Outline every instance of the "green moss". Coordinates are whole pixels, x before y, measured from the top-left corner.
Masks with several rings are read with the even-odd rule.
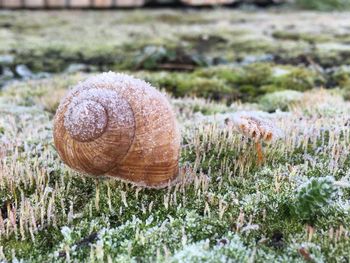
[[[109,179],[97,180],[79,176],[75,173],[63,170],[56,153],[52,160],[53,149],[49,148],[39,153],[38,160],[29,165],[30,170],[51,169],[51,172],[45,175],[44,186],[39,182],[44,179],[33,180],[31,190],[17,183],[13,186],[19,191],[18,195],[35,200],[35,192],[41,188],[54,189],[57,199],[55,217],[55,226],[47,226],[34,233],[35,242],[31,241],[28,231],[28,241],[20,241],[12,234],[7,240],[1,239],[0,244],[6,251],[5,255],[10,261],[13,248],[18,259],[39,262],[57,261],[64,262],[69,258],[79,262],[88,260],[105,261],[111,258],[125,262],[139,261],[152,262],[180,262],[186,259],[197,261],[221,258],[244,260],[251,257],[254,250],[256,261],[297,261],[302,259],[297,250],[306,245],[312,259],[326,259],[335,255],[343,257],[348,240],[341,239],[329,248],[328,232],[329,222],[335,223],[336,218],[346,223],[349,219],[346,213],[339,213],[325,219],[320,215],[317,221],[317,229],[323,230],[313,238],[312,243],[305,244],[305,223],[292,216],[288,205],[294,201],[295,183],[295,175],[289,175],[300,165],[305,166],[305,152],[302,148],[298,150],[281,142],[274,145],[264,145],[266,161],[263,166],[257,165],[255,147],[245,140],[240,135],[227,130],[206,124],[198,126],[191,124],[183,134],[185,146],[182,151],[182,164],[186,163],[191,168],[197,162],[199,166],[190,171],[193,181],[178,187],[160,190],[153,190],[138,188]],[[41,143],[48,143],[52,138],[43,139],[43,130],[40,130],[38,143],[25,138],[27,148],[24,159],[36,152]],[[325,152],[320,153],[321,146],[333,142],[319,138],[315,146],[310,141],[307,153],[311,158],[320,158]],[[24,130],[25,134],[20,133],[16,135],[18,141],[29,132]],[[322,176],[323,171],[313,173],[314,177]],[[22,181],[28,177],[19,176],[16,180]],[[325,167],[329,167],[328,163],[332,158],[325,160]],[[237,169],[238,162],[244,171]],[[12,131],[5,129],[6,136]],[[70,217],[63,216],[70,213]]]
[[[187,96],[197,96],[214,99],[232,98],[234,95],[228,85],[222,80],[218,78],[206,78],[186,73],[148,73],[143,75],[146,80],[150,82],[157,87],[164,89],[173,94],[180,97]]]
[[[324,82],[323,76],[316,72],[306,68],[289,66],[283,67],[268,63],[257,63],[241,68],[229,68],[221,67],[214,69],[199,70],[194,74],[207,77],[216,77],[222,79],[230,86],[232,90],[236,91],[236,97],[246,101],[250,101],[254,100],[259,96],[264,94],[282,90],[293,90],[302,91],[309,90]],[[283,74],[275,74],[275,70],[283,70]]]
[[[300,92],[292,90],[282,90],[284,91],[279,91],[270,93],[265,95],[260,98],[259,103],[264,111],[271,112],[278,110],[286,111],[290,108],[289,107],[301,101],[303,94]]]
[[[310,57],[320,65],[325,68],[331,68],[335,66],[344,65],[346,65],[350,63],[350,52],[346,50],[334,50],[330,49],[330,50],[317,49],[312,52],[312,53]]]
[[[237,85],[244,85],[261,86],[269,83],[272,75],[272,65],[268,63],[255,63],[257,64],[252,64],[245,67],[244,70],[243,74],[239,77]]]
[[[98,66],[99,70],[103,70],[107,67],[113,66],[120,69],[127,67],[131,68],[131,62],[126,57],[132,57],[134,53],[126,54],[122,48],[116,48],[113,46],[107,46],[103,45],[99,46],[95,46],[92,48],[87,48],[77,47],[76,49],[68,46],[61,46],[53,46],[30,49],[23,49],[18,52],[15,59],[14,64],[25,64],[32,70],[35,72],[54,72],[58,73],[66,70],[69,65],[75,63],[85,63],[85,64]]]
[[[350,68],[346,66],[344,66],[337,68],[332,74],[330,80],[330,81],[334,82],[332,84],[341,88],[346,87],[350,85]]]
[[[344,99],[349,100],[350,98],[350,71],[348,67],[347,66],[343,66],[333,70],[330,74],[329,80],[330,84],[341,89],[340,92],[343,95]]]
[[[289,31],[276,31],[274,32],[273,32],[272,36],[277,39],[287,40],[300,41],[304,41],[312,43],[317,43],[330,41],[334,39],[334,37],[330,35],[324,34],[314,34],[297,32]]]
[[[191,72],[135,72],[137,77],[143,78],[159,89],[163,89],[177,97],[195,96],[218,101],[222,100],[230,103],[235,100],[239,100],[253,102],[257,102],[260,96],[277,91],[289,90],[304,91],[309,90],[323,83],[323,76],[316,72],[306,68],[289,66],[279,66],[269,63],[255,63],[242,67],[230,67],[226,66],[202,68]],[[68,87],[74,84],[78,81],[87,77],[87,75],[79,74],[73,75],[63,75],[59,77],[48,80],[42,80],[10,85],[5,91],[4,96],[8,97],[12,100],[23,106],[31,106],[37,104],[41,105],[47,111],[54,113],[60,100],[64,95]],[[282,71],[282,74],[277,72]]]
[[[296,196],[296,200],[294,206],[294,211],[297,216],[303,219],[308,220],[312,220],[316,218],[314,217],[321,216],[328,209],[335,200],[338,193],[338,187],[334,185],[334,178],[329,176],[325,177],[316,178],[312,179],[300,188]]]
[[[260,39],[256,39],[236,38],[238,39],[233,39],[231,43],[229,45],[230,49],[234,52],[242,55],[247,53],[260,54],[268,53],[274,50],[275,47],[273,42],[266,40]]]
[[[33,245],[31,241],[29,240],[18,240],[12,239],[7,241],[5,246],[4,247],[4,253],[6,257],[11,258],[12,254],[12,252],[15,252],[16,257],[19,258],[25,258],[29,256],[33,250]]]
[[[350,7],[350,2],[346,0],[297,0],[296,2],[298,6],[302,8],[309,9],[324,11],[337,10],[342,10],[349,9]]]
[[[273,84],[279,87],[281,87],[281,90],[287,89],[288,90],[306,91],[311,89],[323,82],[323,77],[316,72],[311,70],[299,67],[295,67],[297,68],[291,68],[290,72],[284,75],[280,76],[274,77],[272,81]]]

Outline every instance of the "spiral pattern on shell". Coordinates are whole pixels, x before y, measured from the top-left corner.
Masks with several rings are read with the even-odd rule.
[[[55,117],[54,136],[55,145],[60,156],[68,166],[82,172],[97,176],[111,176],[143,186],[160,188],[167,185],[169,181],[174,180],[178,173],[178,163],[180,147],[180,136],[175,117],[167,98],[149,84],[143,81],[124,74],[118,74],[110,72],[91,77],[73,88],[60,104]]]

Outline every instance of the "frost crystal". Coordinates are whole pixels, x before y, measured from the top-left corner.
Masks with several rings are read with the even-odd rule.
[[[70,133],[72,137],[82,141],[90,140],[100,136],[104,131],[107,124],[107,114],[103,106],[96,102],[87,100],[75,105],[71,106],[68,111],[65,117],[65,124],[66,128]]]
[[[63,226],[61,229],[61,233],[63,236],[65,241],[68,243],[72,241],[72,236],[71,238],[72,233],[72,229],[67,226]]]
[[[263,119],[252,112],[239,112],[234,114],[231,120],[232,124],[239,132],[255,141],[263,140],[267,142],[270,142],[282,137],[283,135],[282,131],[277,127],[270,121]]]
[[[146,105],[152,103],[152,99],[158,96],[162,96],[161,93],[151,88],[150,84],[127,75],[109,72],[94,76],[79,84],[72,90],[68,96],[60,106],[60,109],[66,105],[68,100],[68,107],[65,116],[65,127],[73,138],[83,142],[93,140],[101,136],[107,127],[111,126],[116,127],[128,127],[133,125],[133,112],[128,102],[123,96],[130,94],[132,89],[136,101],[147,101]],[[140,114],[148,115],[147,109],[141,108],[136,112]]]

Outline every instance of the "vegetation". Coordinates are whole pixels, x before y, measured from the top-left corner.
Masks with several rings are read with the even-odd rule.
[[[0,82],[2,86],[0,93],[0,262],[22,261],[27,262],[223,262],[345,262],[349,260],[350,190],[349,186],[350,160],[349,103],[350,77],[348,66],[347,34],[349,29],[341,26],[349,21],[349,14],[319,14],[323,19],[315,19],[315,14],[306,13],[266,14],[222,10],[177,12],[166,10],[162,12],[145,11],[105,12],[103,17],[96,12],[77,13],[73,16],[57,12],[36,12],[34,16],[27,12],[0,12]],[[52,138],[52,120],[58,104],[68,88],[97,71],[120,69],[148,81],[168,94],[181,127],[182,143],[179,184],[160,190],[145,189],[111,179],[87,177],[68,168],[57,155]],[[239,133],[227,123],[238,111],[247,111],[271,122],[284,132],[282,138],[262,145],[264,160],[259,164],[255,142]],[[312,31],[307,40],[301,32],[292,37],[272,32],[300,30]],[[325,36],[322,41],[309,39],[319,31]],[[79,29],[75,23],[78,17],[81,22]],[[318,20],[330,22],[322,26]]]
[[[350,1],[348,0],[298,0],[296,1],[299,6],[303,8],[310,9],[318,10],[322,11],[339,10],[349,9],[350,7]]]
[[[42,107],[47,93],[36,93],[44,85],[48,93],[85,77],[81,75],[69,79],[62,76],[49,80],[23,83],[15,89],[8,87],[3,91],[0,110],[3,117],[0,121],[2,144],[2,153],[0,185],[1,214],[0,219],[0,251],[3,259],[24,259],[32,261],[73,260],[98,260],[133,261],[142,259],[148,261],[215,261],[217,256],[244,261],[253,258],[258,261],[302,261],[306,255],[316,261],[334,259],[341,261],[347,258],[344,248],[348,246],[348,234],[346,226],[349,222],[348,188],[339,189],[334,180],[347,182],[349,137],[347,115],[350,105],[338,95],[332,95],[326,91],[318,90],[307,93],[287,113],[261,114],[272,121],[285,132],[285,138],[264,146],[265,164],[258,165],[254,145],[229,127],[225,127],[225,119],[238,110],[255,110],[260,105],[234,104],[230,107],[197,99],[171,99],[182,125],[183,143],[181,163],[181,174],[183,182],[173,187],[157,191],[139,188],[110,179],[95,179],[82,176],[67,168],[58,157],[52,142],[52,107]],[[21,107],[19,101],[27,96],[26,92],[32,92],[33,103]]]
[[[334,183],[334,178],[330,177],[322,177],[318,178],[313,178],[305,185],[300,188],[297,194],[295,209],[295,213],[301,218],[305,219],[310,220],[317,216],[322,215],[323,209],[326,207],[331,205],[337,192],[337,188]]]

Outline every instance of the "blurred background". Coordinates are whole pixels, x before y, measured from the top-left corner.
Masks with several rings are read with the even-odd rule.
[[[78,73],[89,73],[105,71],[124,71],[145,79],[154,85],[167,91],[176,97],[195,96],[224,101],[228,104],[236,100],[254,102],[267,93],[286,90],[306,91],[314,87],[342,88],[347,99],[350,88],[350,71],[348,65],[350,61],[350,15],[346,12],[350,7],[350,0],[132,0],[0,0],[0,89],[10,83],[22,80],[45,79],[60,74],[59,82],[72,78],[76,80]],[[55,110],[56,104],[48,107]],[[70,84],[63,81],[62,86]],[[31,103],[30,95],[27,104]]]
[[[0,3],[1,7],[6,8],[102,8],[125,7],[156,6],[156,5],[163,6],[171,5],[176,6],[202,6],[225,5],[234,5],[236,6],[244,4],[253,4],[261,6],[265,6],[277,4],[282,4],[289,3],[294,4],[302,8],[307,8],[324,10],[341,9],[349,6],[348,0],[309,0],[311,1],[303,0],[2,0]]]

